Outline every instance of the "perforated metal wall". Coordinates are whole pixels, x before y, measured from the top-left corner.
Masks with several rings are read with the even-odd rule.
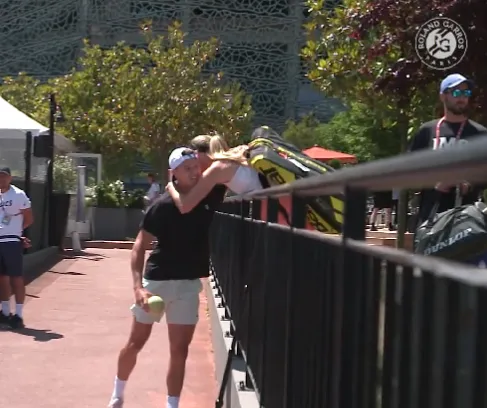
[[[294,118],[298,109],[298,94],[300,86],[304,81],[299,55],[304,38],[302,27],[305,7],[302,1],[294,0],[152,0],[148,1],[124,0],[0,0],[0,75],[15,75],[20,71],[25,71],[38,77],[46,78],[66,73],[73,65],[80,52],[83,37],[108,47],[121,39],[133,45],[142,42],[138,29],[141,20],[152,19],[155,32],[162,33],[174,19],[181,21],[190,41],[215,36],[221,40],[222,46],[213,68],[222,70],[230,78],[238,80],[253,97],[253,105],[256,112],[256,122],[269,124],[281,128],[286,119]]]

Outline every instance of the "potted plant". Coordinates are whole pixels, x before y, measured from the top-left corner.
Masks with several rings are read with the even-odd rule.
[[[49,218],[50,222],[49,229],[49,245],[62,247],[62,245],[68,224],[71,196],[76,193],[77,173],[75,164],[71,157],[58,155],[54,158],[53,167],[53,192],[49,206]]]
[[[142,189],[137,189],[126,194],[126,214],[127,218],[126,223],[126,237],[135,238],[139,231],[140,224],[142,220],[143,216],[144,202],[144,197],[145,193]]]
[[[126,221],[125,198],[126,194],[124,190],[123,182],[119,181],[109,183],[103,182],[95,186],[91,200],[91,204],[93,208],[93,224],[92,228],[93,234],[95,240],[124,240],[126,236]]]

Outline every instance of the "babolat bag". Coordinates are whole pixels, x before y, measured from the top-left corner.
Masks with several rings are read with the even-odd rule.
[[[261,177],[261,181],[264,187],[280,185],[292,182],[299,179],[325,174],[335,170],[331,167],[309,157],[293,145],[285,141],[277,132],[266,126],[261,126],[252,133],[252,139],[249,144],[248,161],[249,165],[258,171]],[[342,229],[344,204],[343,196],[322,196],[306,198],[307,210],[307,220],[312,229],[327,233],[340,233]]]
[[[425,255],[435,256],[448,259],[462,262],[466,262],[487,252],[487,206],[481,202],[477,202],[472,205],[461,205],[436,215],[437,205],[433,208],[432,213],[427,221],[420,225],[416,231],[414,242],[415,246],[415,253]]]

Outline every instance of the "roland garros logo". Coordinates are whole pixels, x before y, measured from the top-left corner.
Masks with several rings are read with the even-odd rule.
[[[468,46],[468,42],[466,33],[460,25],[452,19],[440,17],[429,20],[420,27],[416,35],[415,44],[417,55],[424,64],[433,69],[440,70],[446,70],[451,68],[458,64],[464,57],[467,51]]]

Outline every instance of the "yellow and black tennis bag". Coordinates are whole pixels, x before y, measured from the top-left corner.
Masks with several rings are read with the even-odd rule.
[[[265,125],[254,130],[251,141],[248,145],[250,149],[248,161],[251,166],[259,172],[262,184],[266,187],[284,184],[300,179],[335,171],[331,167],[309,157],[303,153],[293,145],[285,141],[278,133]],[[308,211],[307,216],[308,223],[307,228],[326,233],[338,233],[342,232],[344,202],[342,196],[321,196],[319,197],[306,198]],[[281,211],[287,211],[283,218],[289,222],[290,200],[280,200]]]

